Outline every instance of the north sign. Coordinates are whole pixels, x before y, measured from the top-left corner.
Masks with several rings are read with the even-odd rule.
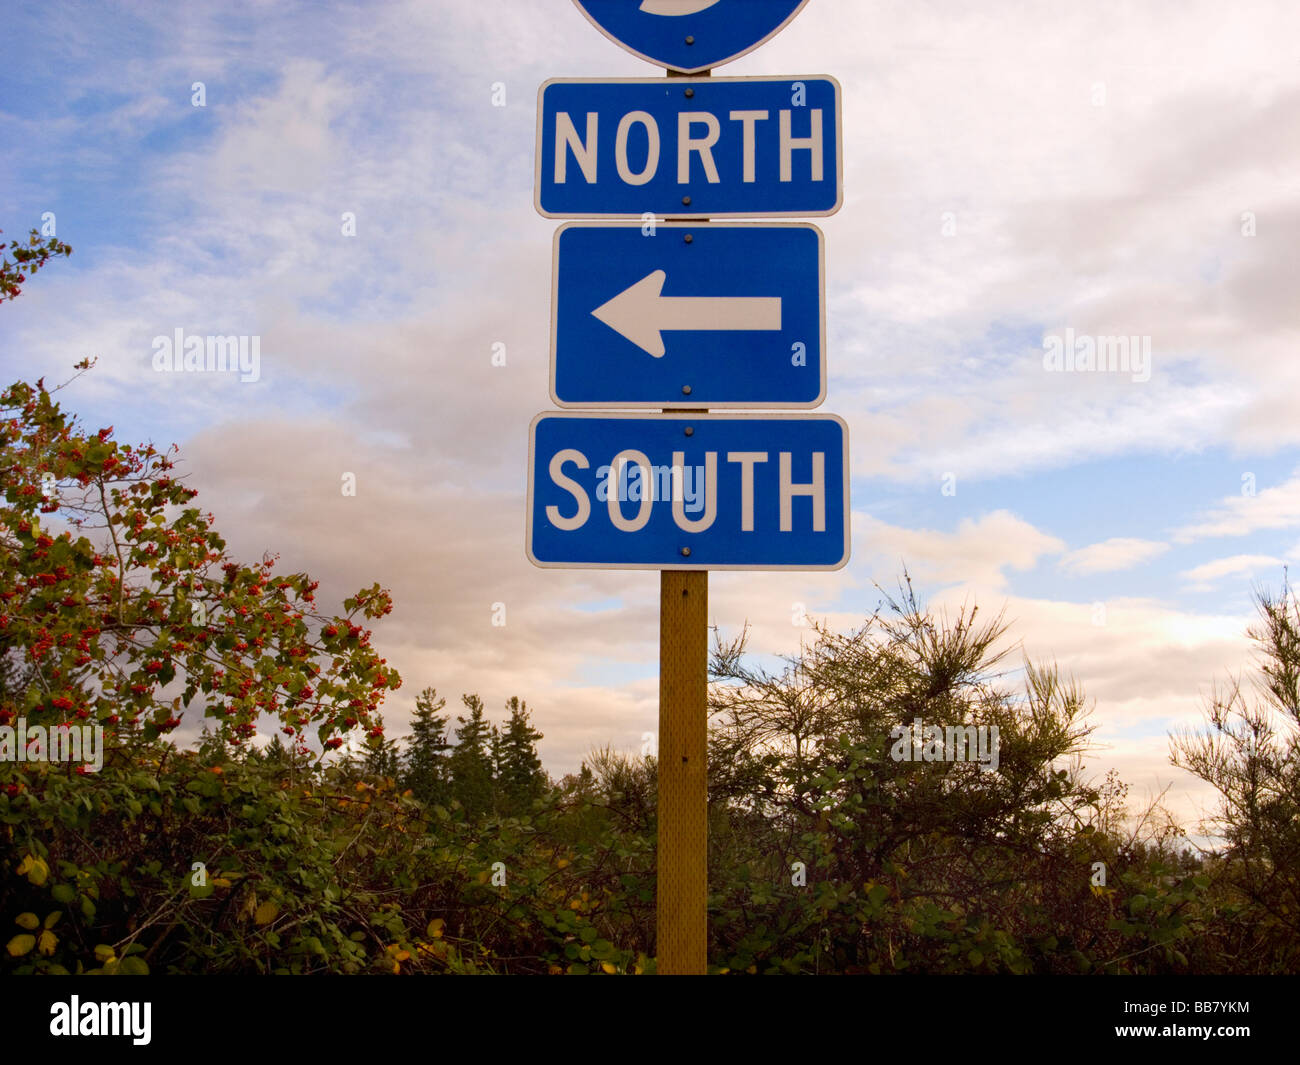
[[[829,215],[838,210],[842,199],[839,83],[827,76],[780,78],[552,79],[539,88],[535,189],[535,205],[543,216],[582,218],[621,217],[695,218]]]
[[[562,226],[555,236],[552,305],[551,394],[558,406],[811,408],[823,402],[826,385],[822,232],[809,223],[619,224],[581,222]]]
[[[766,42],[794,18],[808,0],[574,0],[577,7],[604,35],[641,59],[680,72],[695,73],[730,62]]]
[[[847,426],[833,415],[587,414],[562,412],[538,414],[531,424],[526,544],[529,559],[540,567],[651,569],[834,570],[848,562],[850,517]]]

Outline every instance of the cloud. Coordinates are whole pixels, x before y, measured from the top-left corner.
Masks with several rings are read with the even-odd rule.
[[[1070,575],[1085,576],[1099,573],[1126,570],[1157,557],[1169,549],[1167,544],[1141,539],[1116,537],[1070,552],[1059,563],[1060,568]]]
[[[1037,565],[1040,557],[1064,550],[1064,541],[1041,532],[1032,525],[1003,509],[974,519],[964,518],[952,533],[895,526],[864,515],[855,515],[855,555],[859,549],[869,559],[887,560],[892,570],[905,563],[914,577],[926,583],[944,585],[959,584],[994,593],[1006,587],[1006,569],[1027,570]]]
[[[1245,494],[1245,485],[1254,488],[1254,474],[1243,475],[1243,494],[1225,497],[1200,520],[1181,527],[1174,532],[1174,539],[1183,543],[1214,537],[1243,536],[1260,529],[1279,529],[1300,526],[1300,470],[1288,480],[1254,494]],[[1296,415],[1293,406],[1291,416]]]
[[[1283,559],[1266,555],[1237,555],[1211,561],[1182,572],[1180,577],[1203,588],[1208,588],[1212,582],[1227,576],[1252,576],[1264,569],[1279,569],[1285,564]]]

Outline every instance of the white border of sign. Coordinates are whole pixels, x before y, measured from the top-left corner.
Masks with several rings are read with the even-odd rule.
[[[714,85],[727,82],[753,82],[786,83],[816,79],[828,81],[833,85],[835,104],[835,159],[836,201],[830,208],[814,211],[693,211],[674,208],[667,217],[686,220],[704,220],[718,218],[780,218],[827,217],[839,211],[844,201],[843,160],[844,156],[842,90],[837,79],[827,74],[751,76],[723,78],[674,78],[670,87],[688,87],[693,84]],[[663,89],[667,84],[664,78],[579,78],[551,78],[543,82],[538,90],[534,174],[534,207],[542,217],[560,219],[628,219],[641,217],[640,213],[601,213],[547,212],[541,205],[542,180],[543,96],[547,86],[554,84],[644,84]]]
[[[827,391],[827,356],[824,234],[817,226],[806,222],[730,222],[724,223],[656,222],[656,229],[700,229],[702,224],[711,230],[753,228],[811,229],[816,233],[818,246],[820,390],[815,400],[798,402],[760,401],[727,402],[697,398],[671,401],[563,401],[557,396],[556,386],[558,323],[558,281],[560,238],[566,230],[577,227],[641,229],[644,223],[620,220],[568,222],[557,229],[553,239],[550,348],[550,397],[560,408],[581,410],[620,409],[662,410],[667,409],[788,409],[811,410],[825,402]]]
[[[645,413],[609,413],[566,411],[542,411],[532,419],[529,426],[528,471],[525,550],[527,558],[533,565],[543,569],[638,570],[650,571],[677,570],[785,571],[827,572],[842,569],[852,556],[849,428],[842,417],[832,414],[792,414],[730,413],[722,415],[674,413],[663,413],[651,420],[657,421],[762,420],[834,420],[842,427],[843,452],[842,457],[844,513],[843,544],[844,556],[834,564],[808,565],[774,565],[693,563],[620,563],[542,562],[535,558],[532,551],[532,522],[534,497],[535,441],[536,426],[544,418],[601,419],[630,419],[645,420],[650,416]]]
[[[780,32],[803,10],[809,0],[802,0],[785,20],[765,36],[743,50],[723,59],[717,60],[705,65],[687,68],[666,67],[662,61],[650,57],[638,51],[605,29],[581,5],[578,0],[574,0],[575,5],[584,17],[605,37],[632,55],[662,69],[669,69],[689,74],[711,69],[731,62],[753,51],[767,42]]]

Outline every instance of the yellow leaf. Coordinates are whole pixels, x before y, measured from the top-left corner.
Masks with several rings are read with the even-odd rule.
[[[443,931],[445,924],[445,920],[441,918],[435,918],[428,925],[426,932],[431,938],[439,938],[443,935]]]
[[[18,875],[25,875],[32,884],[36,886],[43,885],[48,876],[48,866],[43,859],[30,854],[28,854],[19,865],[16,871]]]
[[[553,975],[558,975],[563,973],[563,969],[559,966],[551,963],[548,968],[548,974]]]
[[[21,934],[13,937],[8,943],[6,949],[11,956],[17,957],[22,956],[30,952],[36,944],[36,937],[29,934]]]
[[[30,912],[21,913],[16,919],[16,923],[21,927],[28,930],[33,930],[37,928],[40,922],[36,915]]]
[[[231,881],[224,878],[215,878],[211,880],[211,885],[218,887],[223,887],[227,888],[231,886]]]
[[[40,953],[46,956],[50,956],[54,953],[57,942],[57,937],[51,932],[47,930],[41,932],[38,941],[38,948]]]
[[[557,867],[561,869],[565,868],[570,863],[568,859],[560,858],[557,862]]]
[[[407,961],[411,956],[410,952],[406,950],[401,950],[396,953],[395,958],[399,962]]]
[[[254,920],[257,925],[265,925],[271,923],[279,912],[279,907],[277,903],[272,900],[266,900],[257,907],[254,913]]]
[[[603,962],[601,965],[602,970],[607,974],[613,975],[617,971],[615,966],[608,962]]]

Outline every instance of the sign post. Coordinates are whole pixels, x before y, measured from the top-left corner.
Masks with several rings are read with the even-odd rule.
[[[850,544],[848,433],[844,421],[831,415],[710,414],[708,408],[813,408],[826,396],[823,234],[812,224],[709,223],[710,219],[830,215],[842,203],[840,86],[828,76],[712,79],[710,69],[755,49],[784,27],[808,0],[573,0],[600,31],[639,57],[667,67],[668,79],[552,79],[538,91],[535,207],[546,218],[637,220],[569,223],[555,234],[552,290],[551,395],[558,406],[582,408],[641,408],[637,413],[540,413],[530,425],[526,543],[529,560],[540,567],[660,569],[660,659],[656,898],[657,972],[667,975],[703,975],[707,970],[708,573],[710,569],[832,570],[847,563]]]
[[[703,975],[707,967],[707,733],[708,571],[664,570],[660,576],[660,670],[658,771],[656,928],[658,973],[666,975]]]
[[[699,571],[663,570],[660,575],[659,747],[657,756],[656,855],[656,973],[663,975],[705,975],[707,971],[707,908],[708,800],[707,796],[708,650],[708,569]],[[666,71],[670,79],[677,76],[671,68]]]

